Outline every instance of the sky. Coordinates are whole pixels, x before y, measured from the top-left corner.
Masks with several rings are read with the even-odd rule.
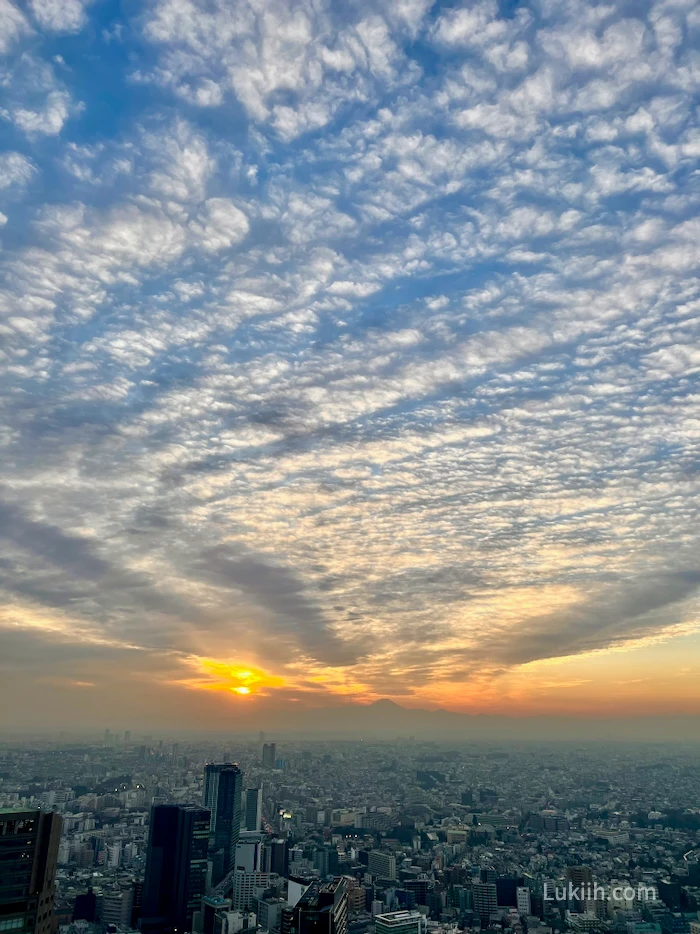
[[[700,221],[700,10],[694,0],[598,4],[579,0],[480,0],[458,4],[414,0],[27,0],[0,0],[0,706],[6,726],[231,726],[266,713],[391,699],[405,707],[505,715],[640,716],[700,713],[700,459]]]

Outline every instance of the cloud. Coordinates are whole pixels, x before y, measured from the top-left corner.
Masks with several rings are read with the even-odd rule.
[[[246,2],[234,9],[220,2],[205,11],[192,2],[163,1],[155,5],[145,25],[145,36],[162,50],[160,65],[149,79],[173,88],[178,95],[201,106],[218,106],[224,101],[226,89],[231,88],[252,120],[269,123],[281,138],[289,140],[327,125],[338,111],[350,103],[368,100],[374,87],[411,81],[418,70],[409,64],[396,43],[384,18],[372,14],[343,27],[335,22],[337,15],[325,5]],[[391,8],[393,19],[414,28],[426,6],[415,3]],[[139,73],[139,81],[150,77]]]
[[[543,659],[574,655],[632,642],[655,634],[675,622],[674,608],[694,595],[700,588],[700,571],[690,570],[663,574],[651,580],[646,579],[605,587],[600,595],[583,603],[545,616],[528,619],[517,633],[509,632],[496,639],[482,639],[475,651],[503,664],[517,665]]]
[[[249,224],[246,215],[228,199],[222,198],[210,198],[203,204],[200,219],[190,226],[204,250],[211,251],[216,251],[224,249],[241,242],[249,232]]]
[[[0,0],[0,54],[4,54],[8,52],[14,43],[18,41],[22,36],[28,34],[31,30],[29,25],[25,17],[19,9],[9,0]]]
[[[39,111],[19,108],[13,111],[13,122],[28,135],[38,134],[51,136],[59,134],[70,114],[70,96],[64,91],[54,90],[49,93],[43,106]]]
[[[30,5],[31,11],[41,28],[52,32],[67,33],[74,33],[79,31],[84,25],[86,21],[86,3],[81,0],[31,0]]]
[[[18,152],[10,152],[0,154],[0,189],[5,189],[14,186],[23,186],[30,180],[35,170],[30,160]]]
[[[240,554],[231,546],[221,545],[204,551],[198,570],[203,577],[220,586],[241,591],[253,598],[256,603],[268,611],[275,627],[285,633],[289,626],[298,631],[297,643],[302,653],[313,658],[319,658],[332,665],[353,663],[357,657],[354,650],[335,635],[321,611],[306,594],[304,585],[290,570],[275,563],[252,555]]]
[[[140,704],[167,697],[174,713],[226,711],[232,671],[255,670],[275,680],[265,704],[329,693],[366,701],[384,694],[451,706],[574,704],[543,684],[582,683],[575,697],[594,708],[608,658],[667,640],[669,653],[696,624],[698,306],[698,156],[696,18],[692,5],[646,2],[631,10],[585,3],[436,5],[424,0],[373,3],[153,0],[136,16],[97,4],[3,5],[7,147],[0,159],[0,461],[3,485],[2,632],[34,639],[36,689],[69,705],[70,681],[102,683],[123,672]],[[44,683],[55,651],[61,684]],[[562,670],[581,662],[586,676]]]

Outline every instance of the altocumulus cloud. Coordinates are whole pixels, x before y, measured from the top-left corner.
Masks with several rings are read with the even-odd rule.
[[[17,646],[16,667],[45,684],[60,645],[60,684],[88,690],[90,668],[67,669],[72,639],[81,665],[93,649],[128,674],[134,653],[155,659],[152,678],[185,683],[200,658],[256,665],[302,691],[448,698],[454,707],[478,703],[466,690],[542,660],[640,645],[690,631],[697,616],[698,453],[700,129],[694,102],[700,86],[700,14],[691,0],[627,4],[473,2],[446,7],[423,0],[366,3],[155,0],[130,19],[114,8],[72,0],[21,6],[0,0],[6,149],[0,156],[1,563],[5,633]]]

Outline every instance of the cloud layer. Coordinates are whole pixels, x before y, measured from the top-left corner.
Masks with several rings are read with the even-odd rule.
[[[475,2],[451,7],[413,0],[366,3],[156,0],[133,17],[75,0],[19,6],[0,0],[4,150],[0,155],[0,538],[1,638],[17,647],[14,666],[42,682],[58,656],[80,696],[102,676],[141,686],[145,703],[163,691],[234,690],[238,671],[256,670],[255,693],[273,703],[338,694],[364,700],[384,695],[480,710],[503,694],[514,711],[538,702],[527,685],[551,684],[553,663],[687,638],[697,625],[699,494],[700,133],[696,104],[700,83],[700,17],[695,3]],[[596,709],[596,671],[580,707]]]

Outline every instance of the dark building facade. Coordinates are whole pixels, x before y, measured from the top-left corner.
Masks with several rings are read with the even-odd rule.
[[[262,761],[263,767],[274,769],[276,765],[276,744],[273,743],[263,745]]]
[[[178,934],[192,929],[193,913],[200,908],[202,896],[205,895],[210,824],[209,810],[194,806],[158,805],[152,807],[144,885],[141,930],[150,934]]]
[[[204,805],[211,813],[209,848],[209,855],[212,862],[212,885],[216,886],[234,867],[235,853],[241,830],[242,792],[243,774],[235,763],[213,764],[205,766]]]
[[[287,876],[288,868],[288,842],[283,839],[274,839],[270,845],[270,871],[281,876]]]
[[[247,788],[246,795],[245,826],[247,831],[260,832],[262,824],[262,788]]]
[[[50,934],[53,923],[53,907],[55,892],[55,877],[62,820],[59,814],[36,809],[25,811],[0,810],[0,930],[20,934]]]
[[[337,878],[331,882],[312,884],[293,908],[284,909],[280,934],[348,934],[348,898],[345,878]]]

